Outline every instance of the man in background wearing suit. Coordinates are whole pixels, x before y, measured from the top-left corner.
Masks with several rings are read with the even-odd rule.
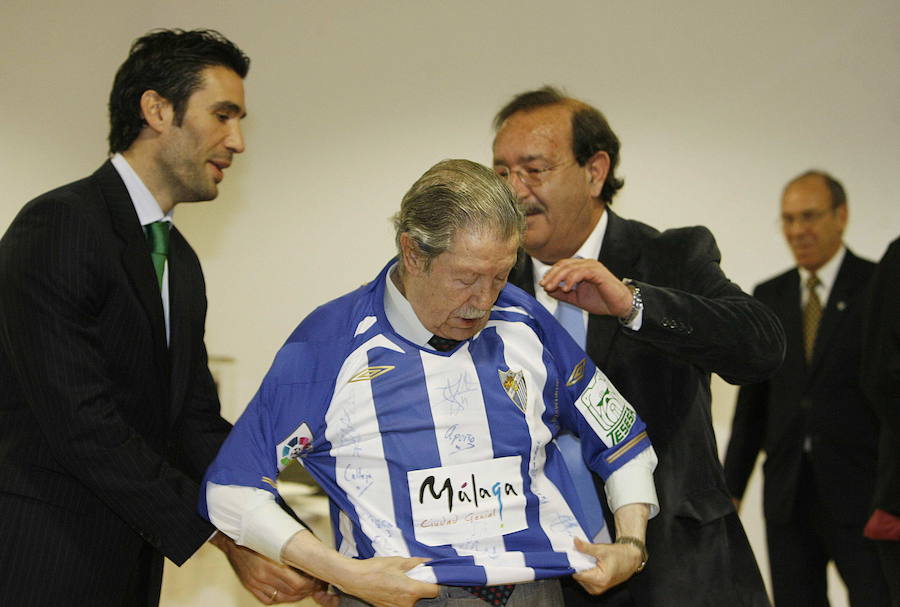
[[[214,31],[160,30],[138,39],[117,74],[110,97],[110,158],[94,174],[34,199],[19,212],[0,242],[0,562],[0,605],[96,605],[123,606],[158,605],[164,555],[179,566],[208,539],[224,551],[247,588],[264,603],[297,600],[321,589],[317,582],[233,544],[197,514],[198,484],[231,426],[222,417],[204,346],[205,288],[198,258],[172,223],[176,203],[212,200],[234,155],[245,150],[239,121],[245,116],[243,82],[250,60],[231,42]]]
[[[608,208],[622,181],[615,176],[620,143],[601,112],[548,87],[518,95],[496,115],[493,151],[495,171],[507,178],[527,216],[526,250],[509,281],[533,294],[557,316],[644,419],[660,458],[655,477],[661,503],[667,504],[647,527],[649,560],[644,571],[604,595],[591,597],[572,584],[565,586],[566,605],[705,606],[769,604],[756,562],[728,494],[717,452],[710,411],[710,374],[715,371],[734,383],[758,382],[771,374],[781,361],[785,341],[775,315],[731,283],[719,267],[720,255],[711,232],[701,227],[659,231],[638,222],[621,218]]]
[[[873,545],[861,536],[873,497],[877,440],[877,423],[863,396],[859,383],[862,297],[875,266],[846,249],[842,239],[849,212],[842,184],[826,173],[811,170],[788,182],[781,199],[781,219],[784,235],[798,266],[758,286],[753,293],[779,316],[787,336],[787,350],[784,364],[770,380],[740,389],[725,461],[726,477],[733,496],[740,501],[761,447],[766,453],[764,469],[764,508],[774,600],[779,607],[828,606],[826,564],[833,559],[847,587],[852,606],[885,606],[887,593]]]

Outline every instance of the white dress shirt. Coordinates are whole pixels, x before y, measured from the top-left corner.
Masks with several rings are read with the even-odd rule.
[[[596,226],[572,257],[598,260],[608,223],[608,213],[604,210]],[[559,302],[548,294],[539,284],[542,279],[552,266],[544,263],[532,256],[534,289],[536,298],[551,314],[555,314]],[[625,326],[634,331],[638,331],[642,324],[643,310],[640,310],[635,318]],[[585,310],[582,314],[585,330],[587,330],[588,314]]]
[[[119,174],[125,185],[142,227],[146,228],[149,224],[159,221],[165,221],[172,223],[174,208],[164,215],[156,199],[127,161],[121,154],[115,153],[111,159],[112,164]],[[169,294],[168,273],[168,260],[165,261],[161,289],[162,302],[164,314],[167,344],[169,342],[170,334]]]

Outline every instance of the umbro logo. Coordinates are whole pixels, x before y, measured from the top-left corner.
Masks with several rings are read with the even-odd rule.
[[[586,365],[586,359],[583,358],[574,368],[565,384],[568,388],[576,384],[583,379]]]
[[[377,377],[394,369],[396,366],[372,366],[364,369],[349,379],[348,383],[363,381],[369,381]]]

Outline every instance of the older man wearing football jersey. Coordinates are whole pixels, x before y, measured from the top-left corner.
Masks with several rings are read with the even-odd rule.
[[[411,187],[394,219],[398,253],[369,284],[318,308],[301,323],[280,350],[266,378],[207,473],[205,498],[200,508],[218,528],[241,544],[335,585],[343,606],[559,605],[563,601],[556,577],[572,574],[590,593],[599,594],[641,570],[648,557],[644,543],[647,519],[659,511],[652,475],[657,461],[640,417],[556,320],[530,296],[506,282],[524,234],[524,218],[505,182],[483,165],[453,159],[433,166]],[[276,505],[278,472],[297,459],[331,498],[336,551],[326,546]],[[580,498],[554,438],[566,431],[580,436],[584,462],[603,479],[618,534],[615,542],[591,525],[589,507]]]

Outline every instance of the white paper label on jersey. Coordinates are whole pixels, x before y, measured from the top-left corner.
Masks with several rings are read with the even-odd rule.
[[[436,546],[510,534],[526,528],[525,501],[521,469],[521,455],[407,472],[416,540],[424,544]]]

